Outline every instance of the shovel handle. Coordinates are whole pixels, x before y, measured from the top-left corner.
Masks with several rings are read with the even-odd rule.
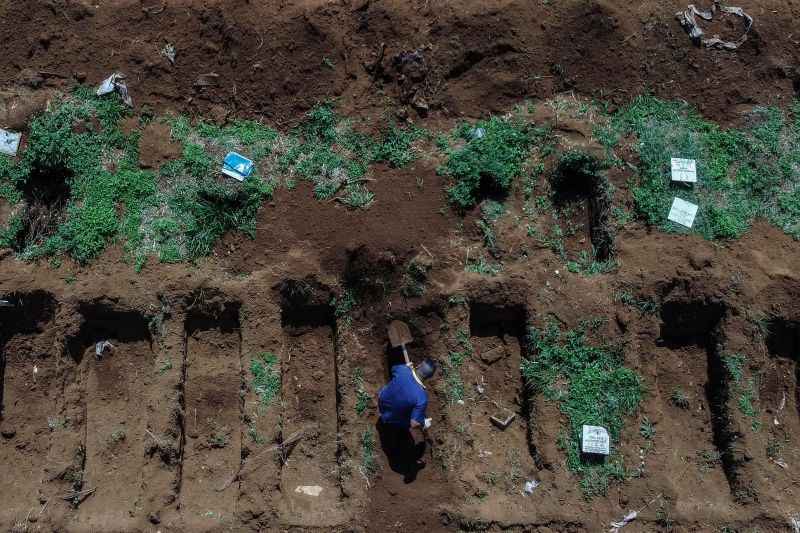
[[[412,364],[410,362],[410,361],[406,348],[405,344],[401,345],[401,346],[404,357],[405,363],[408,365]]]

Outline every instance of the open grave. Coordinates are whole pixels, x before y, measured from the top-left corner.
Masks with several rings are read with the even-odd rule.
[[[32,245],[40,245],[49,237],[56,233],[58,227],[63,221],[70,194],[69,182],[72,177],[72,172],[63,167],[49,168],[34,169],[28,178],[23,189],[23,197],[25,205],[22,230],[17,236],[16,249],[21,251]]]
[[[8,529],[25,518],[31,509],[40,510],[39,498],[42,480],[42,457],[46,456],[52,437],[49,421],[56,415],[56,404],[62,387],[53,352],[53,334],[51,326],[56,306],[54,298],[46,292],[36,291],[29,293],[13,293],[2,297],[9,305],[0,308],[0,478],[4,480],[3,504],[0,508],[0,527]]]
[[[800,458],[800,448],[791,444],[797,442],[797,436],[800,432],[800,322],[776,317],[767,322],[766,348],[772,360],[763,377],[763,384],[761,396],[762,405],[772,414],[769,429],[770,436],[767,446],[767,456],[774,461],[783,461],[794,465]]]
[[[113,523],[125,527],[134,527],[139,514],[138,506],[143,487],[142,471],[146,436],[147,412],[142,407],[151,392],[154,353],[147,318],[138,312],[119,307],[112,302],[100,300],[82,303],[78,307],[80,325],[76,333],[67,339],[67,351],[76,366],[66,378],[62,420],[56,420],[54,433],[67,433],[66,441],[75,440],[78,447],[75,451],[56,449],[62,457],[73,455],[74,461],[62,478],[71,485],[65,493],[74,495],[69,504],[78,509],[72,519],[82,527],[93,529],[104,528]]]
[[[460,480],[464,501],[459,511],[466,520],[479,519],[484,522],[513,520],[525,499],[523,486],[526,481],[537,478],[535,462],[531,454],[534,449],[530,444],[530,408],[528,394],[520,372],[521,363],[526,354],[525,332],[528,316],[524,306],[510,303],[488,303],[473,301],[449,318],[450,334],[453,340],[445,357],[443,376],[448,416],[447,454],[452,454],[449,466],[452,470],[451,480]]]
[[[297,442],[279,453],[278,460],[281,464],[280,485],[282,496],[281,522],[294,526],[332,526],[342,523],[339,514],[341,491],[339,479],[339,461],[336,325],[330,290],[313,280],[286,280],[277,287],[280,296],[283,345],[281,356],[283,363],[281,394],[283,410],[280,432],[280,442]]]
[[[711,299],[668,300],[662,304],[660,339],[652,349],[652,359],[657,368],[655,389],[651,402],[657,401],[665,414],[658,421],[659,450],[665,450],[648,459],[649,471],[665,489],[665,494],[675,501],[677,512],[695,513],[710,505],[729,505],[732,497],[736,497],[747,482],[740,468],[745,459],[737,445],[740,437],[733,420],[729,376],[723,361],[725,341],[721,324],[728,311],[724,302]],[[687,482],[702,488],[703,499],[686,498],[676,488]]]
[[[217,291],[201,288],[191,295],[188,303],[185,327],[186,340],[183,367],[183,439],[179,492],[179,506],[185,526],[197,530],[211,530],[233,522],[239,485],[226,483],[240,469],[242,442],[242,382],[240,316],[240,302],[228,299]]]
[[[574,259],[583,262],[587,260],[607,261],[613,258],[615,250],[613,225],[610,220],[612,203],[612,195],[607,178],[602,174],[600,162],[590,155],[575,152],[571,152],[564,155],[550,177],[553,203],[559,215],[558,222],[564,237],[564,248],[570,259]]]

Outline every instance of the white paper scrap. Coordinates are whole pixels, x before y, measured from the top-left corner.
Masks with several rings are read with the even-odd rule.
[[[1,129],[0,130],[0,153],[14,157],[17,153],[21,139],[21,134]]]
[[[671,171],[672,181],[684,182],[697,183],[696,161],[692,159],[671,158]]]
[[[689,228],[693,227],[692,226],[698,210],[698,206],[696,205],[676,197],[673,202],[671,209],[668,216],[669,220],[677,223]]]
[[[318,497],[323,489],[321,486],[313,485],[315,486],[300,486],[296,487],[295,492],[303,494],[314,497]]]

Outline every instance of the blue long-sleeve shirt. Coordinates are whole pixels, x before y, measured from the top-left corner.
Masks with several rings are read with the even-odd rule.
[[[380,390],[378,401],[381,419],[385,423],[393,424],[403,427],[410,427],[411,419],[416,421],[423,426],[428,402],[428,394],[416,380],[410,367],[401,364],[391,367],[392,377],[389,383]]]

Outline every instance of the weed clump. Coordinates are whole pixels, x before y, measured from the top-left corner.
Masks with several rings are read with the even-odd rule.
[[[281,383],[280,371],[277,357],[273,354],[269,352],[264,352],[259,354],[251,360],[250,370],[252,377],[251,385],[256,394],[258,395],[260,403],[263,407],[269,406],[280,393]]]
[[[531,328],[529,337],[531,352],[536,356],[523,361],[521,371],[528,384],[548,399],[557,402],[569,421],[567,430],[559,439],[560,447],[566,451],[568,468],[580,476],[582,490],[587,498],[606,493],[610,480],[625,480],[626,473],[621,456],[613,451],[607,463],[599,464],[584,462],[580,453],[582,425],[595,425],[607,427],[613,444],[618,442],[626,417],[636,411],[645,391],[640,376],[624,366],[620,346],[590,344],[587,335],[590,325],[584,324],[573,330],[562,331],[554,321],[549,321],[543,330]]]
[[[459,148],[446,148],[447,161],[437,170],[440,174],[450,177],[454,183],[447,191],[450,202],[460,209],[472,208],[482,197],[493,195],[505,196],[510,190],[514,179],[522,173],[523,165],[533,145],[545,135],[543,130],[515,118],[494,117],[474,124],[464,123],[455,130],[454,136],[464,144]]]

